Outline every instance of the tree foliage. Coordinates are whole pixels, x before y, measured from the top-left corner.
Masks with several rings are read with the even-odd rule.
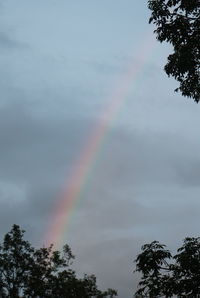
[[[194,298],[200,296],[200,238],[185,238],[182,246],[178,249],[176,254],[172,255],[169,250],[167,250],[165,245],[163,245],[156,241],[142,246],[142,252],[137,257],[135,261],[136,263],[136,272],[140,272],[142,276],[138,286],[138,290],[135,294],[135,297],[151,297],[155,298],[160,297],[182,297],[189,297]]]
[[[180,83],[179,87],[174,91],[180,91],[183,96],[192,97],[197,103],[200,99],[200,0],[148,0],[148,6],[152,13],[149,22],[156,24],[156,30],[154,31],[157,35],[157,39],[162,43],[164,41],[169,42],[173,47],[174,52],[168,56],[168,61],[165,66],[165,70],[168,75],[173,77]]]
[[[92,297],[97,298],[112,297],[116,297],[117,293],[111,289],[102,292],[97,288],[96,281],[96,277],[93,275],[86,275],[82,278],[77,278],[76,274],[71,268],[72,261],[74,257],[68,245],[64,245],[62,252],[53,250],[53,245],[47,248],[34,249],[28,241],[24,240],[24,232],[18,225],[13,225],[11,231],[5,235],[3,243],[0,246],[0,297],[18,298],[23,297],[27,298],[31,297],[44,298],[84,298],[88,298]]]

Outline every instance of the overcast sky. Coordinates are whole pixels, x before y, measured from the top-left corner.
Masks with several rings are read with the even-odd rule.
[[[84,148],[94,127],[99,120],[109,100],[109,96],[125,76],[130,64],[137,63],[138,52],[140,48],[152,34],[153,27],[148,24],[149,12],[145,1],[125,0],[26,0],[15,1],[8,0],[0,2],[0,194],[0,232],[2,237],[15,222],[27,231],[27,237],[35,245],[43,245],[61,191],[68,182],[72,171]],[[199,236],[200,144],[199,135],[200,121],[198,105],[174,92],[177,85],[175,81],[167,77],[163,70],[170,47],[166,45],[161,45],[154,41],[140,75],[132,80],[129,93],[117,116],[108,129],[107,137],[102,145],[98,160],[82,193],[79,198],[63,237],[63,241],[68,243],[76,256],[75,267],[78,273],[95,273],[101,288],[111,287],[117,289],[121,298],[131,297],[138,280],[132,273],[134,268],[133,262],[142,244],[156,239],[167,244],[170,249],[176,248],[185,236]]]

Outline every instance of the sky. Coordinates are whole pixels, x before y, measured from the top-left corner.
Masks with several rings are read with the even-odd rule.
[[[199,130],[200,124],[199,105],[173,91],[178,85],[173,79],[168,78],[163,69],[171,49],[167,44],[159,44],[153,34],[153,26],[148,24],[149,13],[146,1],[123,0],[34,0],[6,1],[1,0],[0,5],[0,202],[0,239],[16,223],[27,231],[25,236],[36,246],[43,246],[55,215],[55,208],[60,202],[63,189],[67,189],[73,170],[90,140],[94,128],[103,122],[103,116],[118,87],[126,82],[129,71],[136,69],[144,48],[143,61],[137,74],[129,78],[128,86],[120,107],[107,123],[106,132],[101,142],[93,164],[89,164],[90,173],[70,212],[70,219],[66,223],[61,242],[69,244],[76,257],[74,267],[80,276],[84,273],[95,274],[100,288],[116,288],[120,298],[130,298],[137,287],[138,277],[133,274],[134,266],[133,260],[140,251],[141,245],[156,240],[166,244],[171,251],[178,247],[185,236],[199,236],[199,199],[200,149]]]

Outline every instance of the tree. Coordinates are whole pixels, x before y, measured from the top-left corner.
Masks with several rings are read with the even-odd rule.
[[[195,102],[199,102],[200,98],[200,0],[148,0],[148,7],[152,12],[148,23],[154,23],[156,26],[156,30],[154,31],[157,35],[157,39],[162,43],[164,41],[169,42],[173,47],[173,53],[168,56],[168,61],[164,68],[167,75],[175,78],[180,84],[178,88],[174,91],[180,91],[183,95],[194,99]]]
[[[152,243],[142,246],[142,252],[137,257],[135,261],[136,263],[136,272],[140,272],[142,276],[138,286],[139,290],[135,293],[135,297],[175,297],[190,297],[192,298],[199,297],[200,293],[200,237],[196,238],[185,238],[182,245],[174,256],[167,250],[165,245],[161,244],[157,241],[153,241]]]
[[[0,297],[18,298],[22,297],[27,298],[33,297],[42,298],[84,298],[94,297],[92,298],[116,297],[116,291],[109,289],[106,291],[100,291],[96,284],[96,277],[93,275],[90,276],[86,275],[81,279],[76,276],[75,272],[71,269],[72,261],[74,257],[68,245],[64,245],[62,252],[53,250],[53,244],[49,247],[45,248],[36,249],[31,246],[29,242],[24,240],[24,231],[17,225],[13,225],[11,231],[5,235],[3,243],[0,246]]]

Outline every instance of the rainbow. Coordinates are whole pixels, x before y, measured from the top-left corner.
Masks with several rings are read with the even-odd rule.
[[[53,218],[51,221],[51,226],[48,231],[45,243],[49,245],[49,244],[53,243],[55,248],[60,248],[66,228],[69,224],[72,214],[77,202],[81,199],[81,194],[88,180],[89,175],[93,167],[103,143],[112,123],[119,113],[127,98],[128,93],[133,84],[141,73],[149,56],[152,52],[152,49],[155,43],[153,43],[152,35],[145,39],[145,44],[139,48],[139,54],[136,56],[138,60],[133,62],[116,88],[108,98],[106,107],[104,112],[89,138],[84,149],[73,170],[68,181],[66,189],[61,197],[57,200],[56,207],[53,212]]]

